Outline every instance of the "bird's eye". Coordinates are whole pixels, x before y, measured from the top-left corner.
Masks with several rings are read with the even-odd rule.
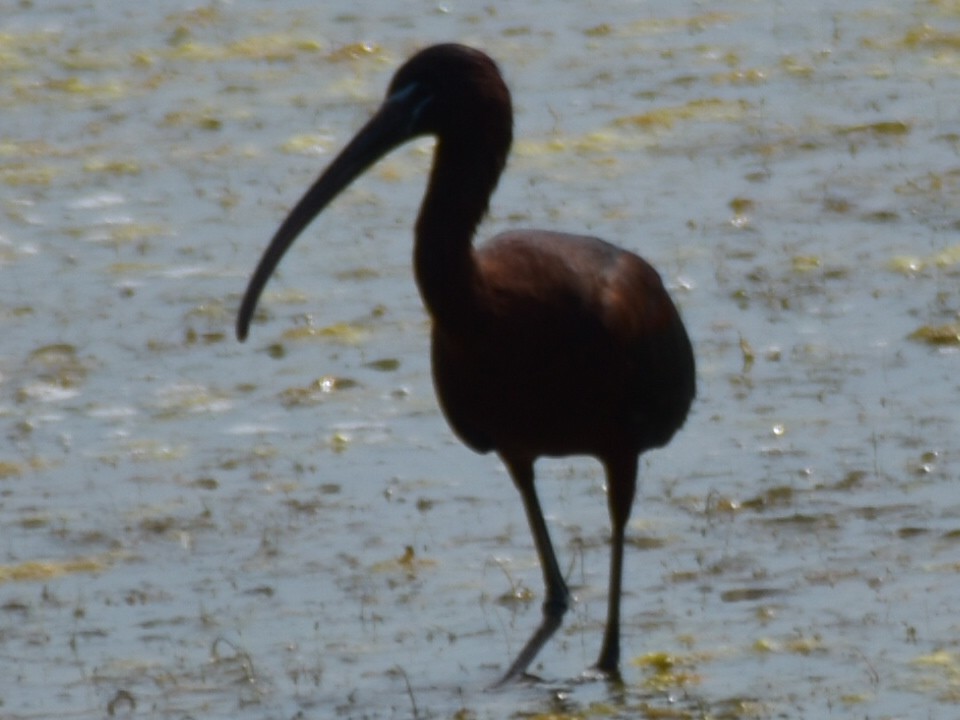
[[[388,100],[405,108],[409,126],[411,130],[419,125],[423,119],[424,112],[433,100],[434,95],[423,83],[414,81],[404,86],[391,94]]]
[[[430,105],[434,99],[434,95],[426,90],[426,88],[418,88],[419,92],[413,93],[410,98],[411,108],[410,112],[412,125],[419,124],[424,118],[425,111]]]
[[[416,93],[420,86],[420,83],[416,82],[411,82],[406,85],[390,93],[389,100],[396,102],[406,102]]]

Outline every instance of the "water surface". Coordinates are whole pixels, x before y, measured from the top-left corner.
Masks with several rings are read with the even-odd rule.
[[[957,426],[960,245],[957,232],[960,6],[947,0],[894,3],[668,2],[457,4],[309,3],[4,3],[0,45],[0,266],[0,415],[6,440],[0,453],[0,708],[5,717],[405,718],[656,717],[951,717],[960,695]],[[496,457],[473,455],[455,440],[438,410],[429,378],[427,322],[410,272],[411,227],[430,158],[428,141],[400,149],[337,201],[284,259],[245,346],[232,336],[233,316],[248,274],[286,209],[377,105],[392,72],[415,49],[445,39],[482,46],[498,60],[515,94],[517,144],[482,235],[521,225],[589,232],[640,252],[659,268],[681,307],[698,355],[700,394],[686,426],[668,447],[646,457],[630,535],[624,603],[624,686],[578,680],[599,648],[605,611],[608,532],[601,469],[586,459],[543,461],[537,469],[548,520],[578,602],[533,669],[544,682],[485,693],[539,619],[540,575],[518,498]]]

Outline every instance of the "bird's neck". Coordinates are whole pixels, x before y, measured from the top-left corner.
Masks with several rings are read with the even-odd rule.
[[[436,322],[448,325],[469,321],[477,308],[476,301],[480,283],[472,241],[477,227],[485,214],[503,163],[493,155],[468,148],[438,141],[429,184],[417,221],[414,260],[416,281],[427,310]]]

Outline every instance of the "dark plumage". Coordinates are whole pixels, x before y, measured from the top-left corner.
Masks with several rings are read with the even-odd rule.
[[[312,219],[346,186],[384,154],[413,137],[430,134],[438,138],[429,184],[416,223],[414,264],[417,283],[433,323],[432,342],[433,375],[439,401],[454,432],[477,452],[495,451],[502,458],[521,494],[543,568],[546,590],[543,622],[502,679],[520,676],[560,623],[570,598],[551,545],[534,487],[534,463],[539,456],[592,455],[605,465],[612,530],[609,604],[606,630],[596,668],[616,675],[619,659],[619,619],[624,533],[635,493],[638,455],[668,442],[685,420],[695,393],[694,357],[685,328],[656,271],[640,257],[597,238],[538,230],[511,230],[474,249],[472,240],[505,164],[512,139],[511,97],[494,62],[480,51],[454,44],[432,46],[414,55],[394,76],[382,107],[333,162],[292,211],[273,238],[249,284],[238,316],[237,335],[244,340],[260,291],[287,248]]]

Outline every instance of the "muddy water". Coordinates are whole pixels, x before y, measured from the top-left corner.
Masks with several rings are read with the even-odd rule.
[[[957,488],[960,123],[960,6],[947,0],[892,3],[640,3],[414,4],[354,3],[6,3],[0,35],[0,265],[0,423],[0,713],[5,717],[456,718],[605,717],[953,717],[960,694],[960,505]],[[643,462],[625,583],[624,686],[578,680],[597,652],[604,618],[608,530],[600,469],[587,459],[543,462],[538,473],[550,524],[579,603],[533,669],[544,682],[484,693],[538,621],[541,590],[536,558],[514,490],[496,458],[471,454],[452,437],[436,407],[427,366],[427,325],[410,272],[410,229],[429,160],[429,142],[399,150],[336,202],[296,246],[271,284],[246,346],[232,339],[233,314],[248,273],[285,210],[376,105],[393,69],[418,46],[447,38],[477,44],[498,58],[515,93],[518,143],[482,234],[528,225],[592,232],[639,251],[659,267],[681,306],[699,357],[700,397],[682,434]]]

